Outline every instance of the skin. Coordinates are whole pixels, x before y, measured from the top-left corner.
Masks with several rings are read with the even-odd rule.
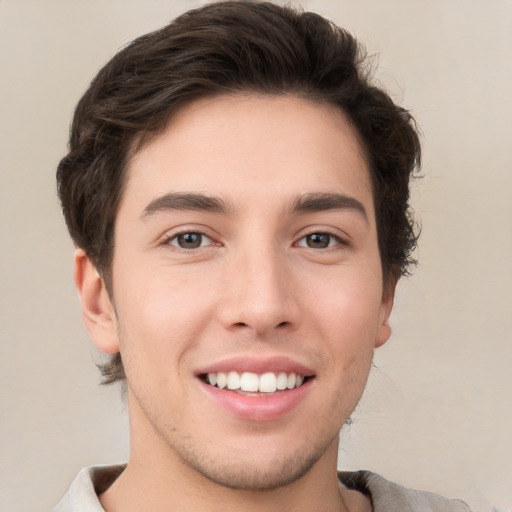
[[[375,349],[390,337],[389,317],[393,298],[393,282],[384,290],[368,164],[357,137],[343,113],[335,107],[288,96],[229,95],[197,101],[180,109],[162,134],[136,154],[128,167],[127,182],[116,220],[112,300],[87,255],[78,249],[75,259],[75,281],[82,300],[85,321],[96,345],[106,353],[121,352],[127,376],[132,451],[127,469],[100,498],[106,511],[154,510],[207,511],[311,511],[371,510],[368,499],[339,485],[336,476],[339,431],[354,409],[364,389]],[[313,369],[314,375],[302,400],[290,411],[268,421],[246,420],[227,412],[203,392],[197,369],[235,356],[247,359],[283,356]],[[165,194],[207,194],[223,201],[225,212],[177,208],[157,199]],[[308,194],[334,194],[350,198],[349,205],[325,205],[315,211],[292,208]],[[199,248],[183,249],[177,233],[203,233]],[[311,244],[311,233],[327,234],[327,247]]]

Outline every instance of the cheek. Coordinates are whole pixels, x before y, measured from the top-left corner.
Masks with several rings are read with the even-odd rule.
[[[348,415],[356,404],[365,386],[372,363],[378,330],[381,299],[379,286],[365,280],[364,286],[359,279],[349,279],[345,277],[343,280],[332,280],[325,292],[312,297],[309,308],[315,322],[320,348],[327,357],[324,376],[330,384],[333,398],[337,402],[332,406],[332,410],[339,410]]]
[[[343,345],[354,345],[360,349],[365,345],[373,346],[379,322],[381,305],[381,297],[380,274],[376,273],[376,279],[368,279],[368,275],[356,273],[345,274],[338,278],[334,276],[330,279],[324,281],[323,291],[317,290],[311,294],[307,308],[318,320],[319,324],[324,331],[325,338],[336,342],[336,346]]]
[[[140,274],[136,272],[124,273],[123,281],[120,274],[117,281],[119,285],[115,287],[116,306],[120,327],[119,337],[123,359],[137,357],[141,364],[146,361],[152,365],[176,364],[192,350],[209,320],[215,307],[215,296],[211,283],[207,283],[200,275],[191,276],[186,272],[171,271],[167,268],[146,268],[145,272]]]

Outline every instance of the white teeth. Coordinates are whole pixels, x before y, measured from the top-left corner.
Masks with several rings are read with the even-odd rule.
[[[287,388],[290,389],[291,389],[295,388],[296,384],[296,374],[294,373],[290,373],[292,374],[288,375],[287,382]]]
[[[220,389],[224,389],[226,387],[227,383],[227,376],[225,373],[221,372],[217,373],[217,385]]]
[[[258,376],[257,374],[249,372],[244,372],[241,377],[240,382],[240,389],[243,391],[253,392],[257,392],[259,387]]]
[[[276,391],[277,386],[276,385],[276,377],[274,373],[266,373],[261,375],[259,385],[259,392],[265,392],[272,393]]]
[[[290,390],[298,387],[302,385],[304,381],[304,376],[293,373],[287,374],[283,372],[276,374],[272,372],[268,372],[260,375],[252,372],[245,372],[241,374],[235,371],[228,372],[208,373],[206,377],[208,383],[221,389],[227,388],[230,390],[240,390],[246,392],[274,393],[277,391]]]
[[[282,372],[280,372],[277,378],[277,382],[276,386],[278,390],[282,390],[286,389],[287,385],[287,381],[288,379],[286,373]]]
[[[239,389],[240,387],[240,375],[236,372],[231,370],[228,374],[227,379],[227,385],[228,389],[233,390]]]

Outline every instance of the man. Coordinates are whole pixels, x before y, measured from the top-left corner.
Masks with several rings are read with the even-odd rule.
[[[80,294],[85,322],[95,344],[111,357],[102,368],[105,383],[124,381],[130,413],[130,458],[126,466],[85,468],[54,511],[262,511],[464,511],[467,505],[429,493],[407,490],[366,471],[336,474],[339,431],[353,411],[364,389],[375,348],[387,342],[396,281],[407,271],[416,239],[408,208],[409,180],[421,155],[412,117],[365,77],[361,50],[352,36],[318,16],[263,2],[219,2],[185,14],[163,29],[140,38],[116,55],[100,72],[76,108],[68,154],[58,168],[59,193],[68,228],[75,243],[75,283]]]

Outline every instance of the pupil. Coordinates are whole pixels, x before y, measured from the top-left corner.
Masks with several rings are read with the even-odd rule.
[[[324,248],[328,247],[330,240],[330,236],[327,234],[315,233],[307,236],[307,245],[312,248]]]
[[[180,247],[189,249],[196,248],[200,247],[202,239],[202,235],[199,233],[185,233],[178,236],[178,242]]]

